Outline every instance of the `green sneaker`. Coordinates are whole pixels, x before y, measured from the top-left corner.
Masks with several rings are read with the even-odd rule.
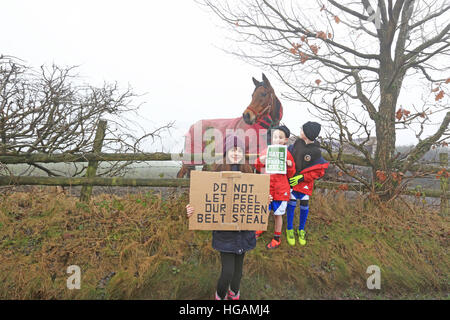
[[[306,237],[306,232],[303,230],[299,230],[298,232],[298,236],[300,245],[306,245],[306,240],[305,235]]]
[[[287,241],[289,245],[294,246],[295,244],[295,240],[294,231],[293,229],[289,230],[287,228],[286,233],[287,237]]]

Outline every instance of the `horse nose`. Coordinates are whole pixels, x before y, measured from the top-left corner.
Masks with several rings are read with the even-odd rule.
[[[243,116],[243,118],[245,122],[249,122],[250,121],[250,117],[249,113],[244,113]]]

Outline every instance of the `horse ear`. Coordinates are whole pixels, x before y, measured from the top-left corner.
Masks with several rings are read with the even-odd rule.
[[[253,84],[254,82],[255,86],[259,86],[260,84],[258,80],[257,80],[253,77],[252,76]]]
[[[272,88],[272,87],[268,79],[265,75],[266,74],[262,73],[262,78],[265,85],[266,83],[267,87]]]

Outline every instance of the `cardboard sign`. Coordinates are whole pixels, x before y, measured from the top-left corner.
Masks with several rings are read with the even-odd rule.
[[[210,172],[198,171],[191,171],[190,184],[190,203],[194,208],[194,213],[189,219],[189,230],[266,230],[269,210],[269,205],[268,200],[269,194],[270,176],[265,174],[260,174],[244,173],[236,171]]]
[[[266,173],[273,174],[286,174],[287,146],[283,145],[269,145],[267,151],[266,164],[265,162]]]

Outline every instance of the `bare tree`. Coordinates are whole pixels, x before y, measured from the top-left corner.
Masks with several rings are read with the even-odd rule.
[[[276,1],[262,0],[230,2],[204,0],[204,4],[228,26],[238,46],[228,51],[256,65],[272,70],[289,89],[286,98],[305,103],[310,107],[313,114],[319,117],[326,126],[327,137],[322,145],[334,156],[334,160],[339,167],[384,198],[392,198],[405,184],[398,184],[398,177],[404,174],[434,145],[445,142],[450,136],[449,126],[450,118],[448,93],[450,62],[450,3],[445,0],[422,1],[406,0],[316,1],[309,7],[313,1]],[[341,158],[343,144],[349,144],[363,155],[366,163],[372,168],[372,179],[367,179],[346,167]],[[395,153],[396,130],[408,128],[418,138],[418,143],[408,154],[400,156]],[[438,121],[438,128],[434,133],[424,139],[424,128]],[[374,134],[377,141],[375,153],[370,153],[366,147]],[[422,93],[413,105],[403,107],[409,95],[416,95]],[[332,148],[332,144],[341,146],[337,152]],[[414,89],[404,88],[407,83],[414,85]]]
[[[117,83],[105,83],[101,88],[81,83],[79,75],[75,74],[76,67],[42,66],[38,71],[26,66],[17,58],[4,56],[0,56],[0,154],[7,155],[42,153],[75,153],[80,154],[92,152],[94,137],[99,120],[104,119],[109,122],[101,152],[142,152],[141,145],[147,139],[154,139],[173,126],[173,122],[148,132],[141,127],[138,135],[135,131],[139,125],[126,117],[141,107],[133,105],[133,99],[138,96],[129,88],[122,90]],[[102,174],[118,175],[132,162],[121,163],[115,162]],[[56,176],[61,174],[37,163],[29,163],[32,167],[41,169],[51,176]],[[74,175],[83,174],[87,165],[78,165]]]

